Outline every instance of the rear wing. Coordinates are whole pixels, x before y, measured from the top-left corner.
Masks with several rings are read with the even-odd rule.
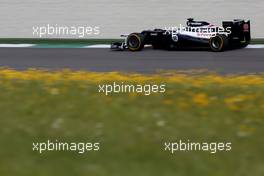
[[[251,35],[250,20],[247,20],[249,21],[234,19],[236,20],[230,21],[223,21],[223,26],[226,30],[230,30],[231,33],[229,35],[230,38],[234,40],[238,40],[242,42],[244,41],[245,42],[249,43],[251,39]]]

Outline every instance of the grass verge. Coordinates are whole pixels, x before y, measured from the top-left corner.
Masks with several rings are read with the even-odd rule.
[[[65,176],[80,175],[113,176],[172,176],[177,175],[186,176],[195,175],[200,176],[209,175],[224,176],[228,175],[237,176],[264,176],[263,152],[264,144],[261,140],[264,132],[264,75],[237,76],[233,75],[222,76],[211,74],[169,73],[162,73],[158,75],[147,75],[111,73],[96,73],[81,71],[75,72],[67,70],[51,72],[36,70],[18,71],[7,69],[0,69],[0,76],[0,175],[10,176],[61,175]],[[49,139],[70,142],[101,142],[100,152],[93,152],[82,154],[74,152],[48,152],[41,154],[32,151],[32,142],[43,142]],[[199,142],[232,142],[232,150],[228,152],[221,152],[214,153],[197,151],[169,153],[164,151],[163,143],[167,141],[177,141],[181,139]],[[98,92],[98,84],[110,83],[114,81],[119,83],[140,84],[166,84],[166,93],[148,95],[122,93],[106,96]]]

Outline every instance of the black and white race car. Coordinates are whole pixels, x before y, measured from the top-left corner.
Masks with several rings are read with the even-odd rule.
[[[250,21],[241,20],[225,21],[222,22],[222,26],[217,26],[209,23],[205,21],[196,21],[192,18],[188,18],[186,26],[175,27],[171,27],[164,29],[145,30],[140,33],[132,33],[128,35],[121,35],[121,37],[125,37],[125,42],[114,42],[110,45],[112,50],[123,50],[127,49],[131,51],[139,51],[143,49],[147,45],[151,45],[155,49],[180,50],[186,49],[205,48],[211,49],[213,51],[218,52],[234,48],[246,47],[250,42],[251,38],[250,31]]]

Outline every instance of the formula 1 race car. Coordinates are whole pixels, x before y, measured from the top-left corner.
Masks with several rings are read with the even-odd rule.
[[[218,52],[234,48],[246,47],[250,42],[251,38],[250,29],[250,21],[240,20],[237,19],[232,21],[223,21],[221,26],[217,26],[209,23],[205,21],[196,21],[192,18],[187,19],[187,26],[184,27],[180,25],[180,27],[171,27],[164,29],[145,30],[140,33],[132,33],[128,35],[121,35],[121,37],[125,37],[125,42],[114,42],[110,45],[112,50],[122,50],[139,51],[143,49],[145,45],[151,45],[155,49],[180,50],[186,49],[205,48],[211,49],[213,51]]]

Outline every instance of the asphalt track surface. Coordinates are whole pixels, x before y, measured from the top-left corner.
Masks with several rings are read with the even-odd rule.
[[[150,73],[162,70],[181,70],[203,69],[223,74],[243,74],[264,72],[264,49],[241,49],[222,52],[218,53],[207,51],[169,51],[146,49],[140,52],[118,51],[111,51],[108,49],[83,49],[49,48],[0,48],[0,67],[7,67],[19,70],[24,70],[29,68],[33,68],[54,70],[66,68],[74,70],[83,70],[103,72],[116,71]]]

